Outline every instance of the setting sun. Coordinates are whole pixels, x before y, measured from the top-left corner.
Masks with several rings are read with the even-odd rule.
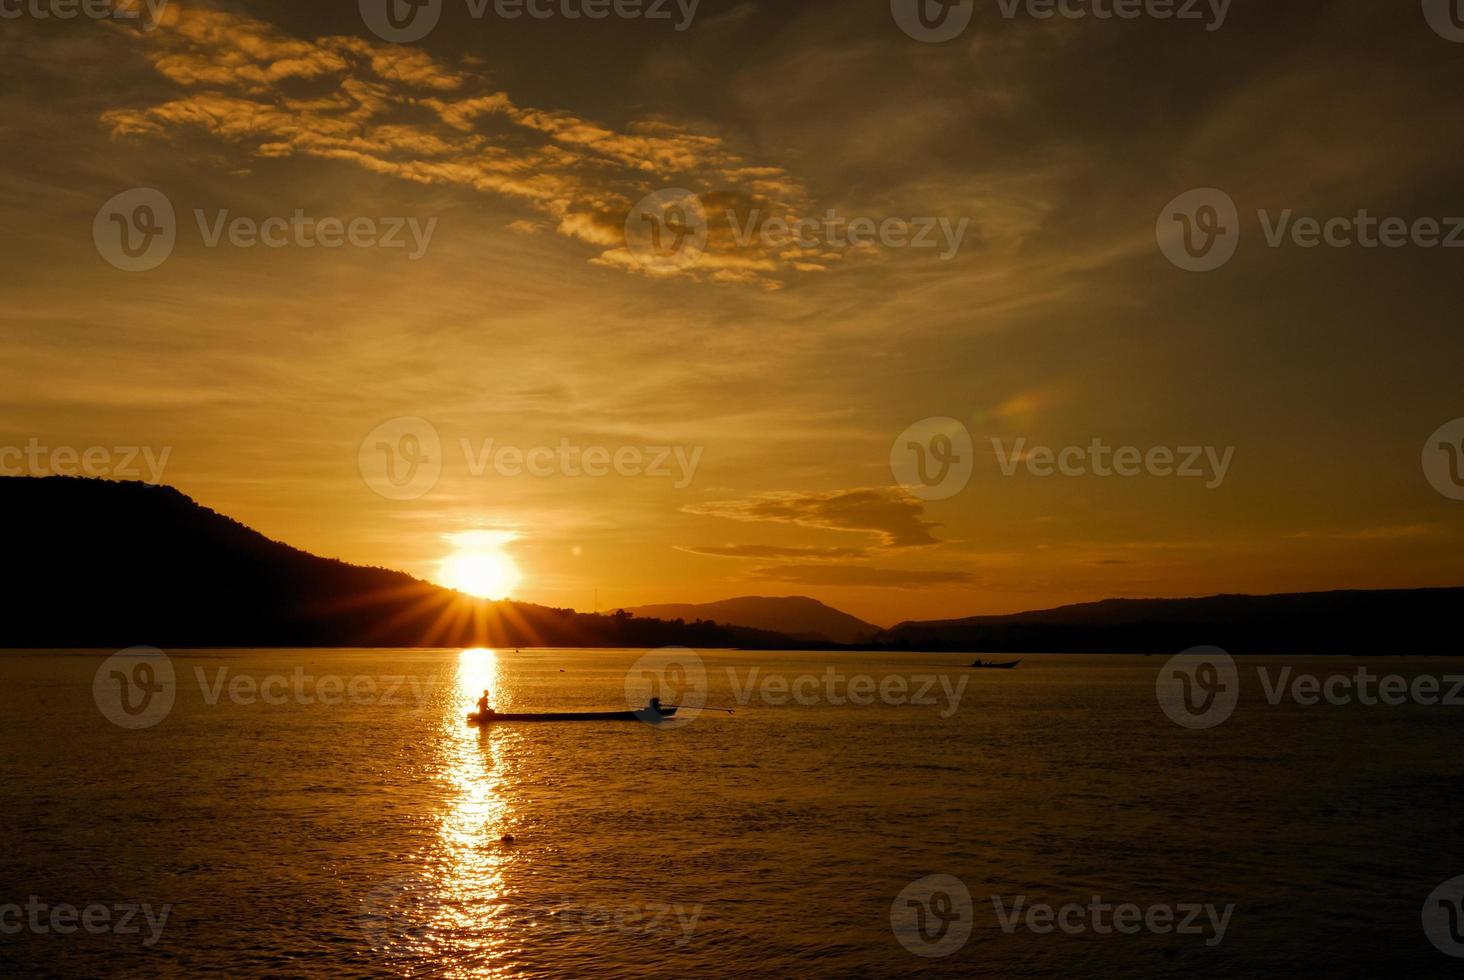
[[[515,533],[503,531],[472,531],[448,536],[457,550],[440,562],[439,580],[446,586],[479,598],[505,599],[521,582],[522,574],[513,560],[502,548],[517,537]]]

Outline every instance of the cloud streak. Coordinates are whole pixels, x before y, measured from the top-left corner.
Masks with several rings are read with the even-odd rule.
[[[939,525],[923,520],[924,504],[898,489],[874,488],[815,493],[788,491],[771,492],[741,499],[690,505],[683,509],[689,513],[747,522],[790,524],[812,528],[874,534],[885,547],[900,548],[934,545],[940,542],[930,532]]]
[[[795,565],[771,566],[754,570],[753,577],[763,580],[800,585],[816,585],[836,587],[864,587],[914,589],[965,584],[976,581],[975,576],[968,572],[956,570],[915,570],[883,568],[855,565]]]
[[[184,91],[180,97],[150,105],[111,109],[101,121],[117,139],[176,139],[192,131],[234,144],[256,158],[309,157],[344,162],[370,172],[422,184],[454,186],[520,201],[560,234],[600,249],[591,262],[626,271],[776,287],[787,277],[834,268],[847,258],[839,253],[779,250],[760,239],[739,241],[726,214],[783,216],[813,213],[805,186],[779,166],[748,162],[721,137],[657,117],[635,120],[618,129],[559,110],[521,105],[505,91],[495,89],[477,66],[451,67],[418,49],[379,45],[351,36],[294,39],[257,18],[172,4],[158,30],[130,32],[156,71]],[[708,211],[709,235],[705,254],[692,266],[648,264],[626,247],[624,227],[638,200],[672,186],[700,195]]]
[[[679,551],[709,557],[750,560],[780,560],[833,561],[864,558],[868,556],[866,549],[803,546],[746,545],[728,545],[724,546],[678,546]]]

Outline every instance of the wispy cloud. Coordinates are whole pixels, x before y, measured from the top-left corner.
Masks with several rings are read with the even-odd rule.
[[[752,574],[754,578],[785,583],[842,587],[874,587],[912,589],[963,584],[976,581],[976,577],[968,572],[956,570],[917,570],[882,568],[859,565],[792,565],[771,566],[755,570]]]
[[[1438,526],[1430,524],[1408,524],[1368,527],[1301,531],[1289,536],[1296,539],[1350,541],[1384,541],[1416,539],[1438,532]]]
[[[805,187],[781,167],[747,161],[721,136],[657,117],[635,120],[618,129],[560,110],[523,105],[493,85],[477,65],[449,66],[418,49],[379,45],[354,37],[293,38],[262,21],[244,15],[174,5],[158,30],[132,33],[155,69],[184,92],[173,100],[106,111],[101,119],[116,138],[169,139],[192,130],[235,144],[256,158],[303,156],[334,160],[407,181],[460,187],[519,200],[561,234],[600,249],[591,262],[627,271],[776,286],[782,278],[835,267],[842,254],[779,249],[758,238],[739,240],[727,215],[772,217],[813,213]],[[672,186],[699,195],[709,216],[707,249],[693,266],[646,264],[626,247],[624,227],[638,200]]]
[[[866,549],[807,546],[736,545],[720,546],[678,546],[678,551],[710,557],[751,560],[780,560],[833,561],[866,558],[869,553]]]
[[[741,499],[690,505],[683,509],[690,513],[747,522],[765,522],[797,525],[810,528],[869,533],[877,536],[883,546],[900,548],[932,545],[940,543],[930,532],[939,525],[923,519],[924,507],[922,502],[898,489],[875,488],[808,493],[783,491],[761,494]]]

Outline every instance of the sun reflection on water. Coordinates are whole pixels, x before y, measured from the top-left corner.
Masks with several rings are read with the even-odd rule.
[[[503,767],[507,752],[503,733],[467,725],[466,717],[485,688],[496,699],[500,677],[497,651],[474,647],[458,654],[455,688],[446,703],[437,737],[438,777],[444,782],[444,804],[436,815],[436,835],[429,852],[421,859],[415,880],[397,899],[413,907],[395,910],[409,928],[388,945],[411,959],[430,961],[433,974],[460,977],[494,975],[503,971],[517,944],[512,926],[505,881],[507,866],[515,859],[512,847],[503,838],[510,828],[509,781]]]
[[[498,653],[490,649],[466,649],[458,656],[459,711],[443,720],[449,761],[446,775],[454,795],[448,808],[441,814],[438,832],[438,860],[434,861],[438,890],[449,900],[443,906],[453,911],[451,923],[445,923],[451,934],[465,938],[481,953],[494,935],[503,897],[505,852],[501,841],[508,813],[505,799],[499,743],[492,734],[467,725],[464,719],[482,691],[496,692],[499,681]]]

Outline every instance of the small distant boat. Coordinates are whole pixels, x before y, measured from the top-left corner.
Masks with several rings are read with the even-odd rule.
[[[467,724],[475,726],[480,726],[503,722],[585,722],[608,721],[612,722],[655,721],[675,717],[679,707],[648,707],[637,711],[576,712],[520,713],[502,713],[491,711],[483,714],[471,713],[467,715]]]
[[[1019,665],[1022,661],[1018,660],[1006,662],[986,662],[979,658],[969,666],[979,669],[1012,669]]]

